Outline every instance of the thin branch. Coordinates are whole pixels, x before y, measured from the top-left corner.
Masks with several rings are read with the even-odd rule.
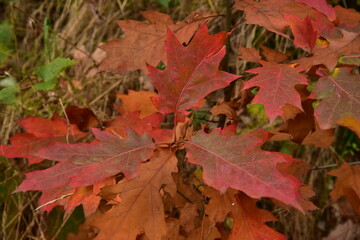
[[[338,167],[342,164],[330,164],[332,165],[319,166],[315,166],[310,169],[311,171],[314,170],[319,170],[331,168]],[[360,161],[356,161],[358,162],[353,162],[347,164],[354,165],[360,165]]]

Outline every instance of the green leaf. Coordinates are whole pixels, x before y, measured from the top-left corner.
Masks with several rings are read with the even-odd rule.
[[[48,64],[39,67],[36,72],[44,82],[37,84],[33,86],[33,89],[38,90],[48,90],[52,89],[56,86],[57,82],[57,77],[60,72],[76,64],[76,62],[68,58],[56,58],[56,59]]]
[[[8,57],[13,51],[13,38],[12,27],[9,23],[5,22],[1,23],[0,24],[0,64],[5,61],[6,61]]]
[[[20,89],[18,87],[14,86],[10,87],[7,87],[3,89],[0,90],[0,104],[7,104],[11,105],[16,103],[16,93],[20,91]]]
[[[151,0],[151,2],[156,2],[161,5],[167,8],[169,7],[169,2],[170,4],[171,0]]]

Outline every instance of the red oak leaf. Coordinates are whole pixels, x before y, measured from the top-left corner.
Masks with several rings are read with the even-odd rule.
[[[313,91],[312,96],[318,99],[322,99],[320,103],[315,110],[315,116],[319,124],[320,128],[325,129],[335,127],[337,122],[345,117],[351,116],[359,120],[360,120],[360,75],[351,73],[352,68],[336,68],[331,74],[320,69],[317,72],[321,77],[315,86]]]
[[[165,54],[165,47],[164,42],[166,34],[166,30],[170,29],[174,32],[181,43],[189,41],[200,24],[204,22],[204,20],[193,19],[192,23],[187,23],[181,22],[174,24],[170,16],[159,12],[146,11],[141,13],[151,24],[132,20],[127,20],[117,21],[118,24],[125,33],[124,37],[116,40],[110,41],[100,47],[102,49],[106,51],[107,57],[100,63],[100,71],[109,70],[114,70],[115,73],[123,73],[140,69],[147,73],[146,63],[157,66],[162,61],[166,63]]]
[[[158,149],[148,163],[141,164],[138,177],[134,179],[123,181],[115,185],[109,186],[102,189],[100,195],[106,199],[111,199],[119,194],[122,201],[113,207],[108,211],[89,222],[89,225],[94,226],[100,229],[97,240],[123,240],[136,239],[136,236],[145,232],[147,239],[152,240],[162,239],[161,237],[166,234],[166,227],[164,210],[163,205],[163,199],[160,190],[162,189],[174,196],[176,192],[176,186],[173,180],[171,173],[177,171],[177,160],[173,153],[168,149]]]
[[[360,31],[360,13],[354,9],[350,9],[344,8],[339,5],[337,5],[336,7],[335,5],[336,16],[339,23],[338,27],[345,29],[349,31],[358,32]]]
[[[319,33],[321,35],[336,37],[341,37],[332,22],[325,16],[318,11],[302,3],[295,2],[295,0],[263,0],[259,1],[247,0],[239,0],[235,2],[235,7],[246,12],[246,24],[256,24],[264,27],[270,31],[274,32],[283,36],[289,38],[289,36],[285,34],[285,28],[289,25],[283,17],[291,14],[294,15],[302,21],[303,20],[308,17],[313,21],[316,29]]]
[[[41,162],[44,158],[33,155],[41,149],[54,144],[56,142],[68,142],[73,143],[82,138],[87,134],[82,132],[76,127],[77,126],[72,124],[68,126],[66,120],[56,115],[55,114],[52,120],[36,117],[28,117],[19,121],[19,125],[27,132],[16,134],[11,137],[11,146],[0,146],[0,155],[9,158],[27,158],[30,164]]]
[[[327,0],[295,0],[297,1],[305,4],[313,8],[327,16],[330,19],[328,20],[334,21],[336,18],[335,9],[328,5],[326,1]]]
[[[258,208],[256,204],[258,200],[250,198],[243,193],[240,193],[235,196],[237,209],[234,219],[234,223],[231,235],[230,234],[229,240],[245,239],[260,240],[284,240],[287,238],[285,236],[277,232],[266,225],[265,222],[276,221],[278,220],[269,212],[265,210]]]
[[[98,195],[100,189],[106,186],[115,184],[115,177],[110,177],[99,183],[94,185],[83,186],[76,188],[77,189],[67,186],[59,187],[51,189],[43,190],[40,198],[39,199],[39,208],[44,211],[50,212],[54,207],[59,205],[64,206],[65,214],[66,215],[70,214],[76,207],[82,203],[83,207],[85,216],[88,216],[96,211],[97,208],[101,199]]]
[[[322,45],[315,45],[312,56],[302,58],[292,61],[300,64],[300,66],[306,70],[308,70],[313,66],[321,64],[325,65],[329,70],[329,71],[333,71],[337,64],[338,60],[341,55],[345,55],[353,53],[360,53],[360,34],[355,32],[350,32],[345,30],[341,30],[343,37],[335,39],[328,39],[329,44],[325,47]]]
[[[264,151],[259,147],[269,139],[270,134],[260,130],[250,133],[232,136],[225,136],[221,134],[219,129],[214,129],[209,135],[203,132],[199,132],[185,145],[188,149],[188,157],[190,162],[201,165],[204,171],[204,181],[209,185],[224,193],[229,187],[243,191],[248,195],[254,198],[267,197],[271,197],[293,206],[301,211],[301,207],[298,202],[301,197],[299,191],[301,184],[299,180],[294,177],[287,175],[283,175],[277,168],[278,163],[287,163],[291,156],[280,153]]]
[[[227,37],[227,33],[223,32],[213,35],[208,35],[208,29],[206,25],[202,25],[198,30],[189,44],[185,48],[172,32],[168,30],[166,39],[167,69],[163,71],[149,65],[149,75],[155,86],[158,91],[158,97],[153,99],[158,110],[162,113],[169,113],[174,112],[178,117],[178,114],[186,114],[185,110],[190,108],[197,104],[199,100],[211,92],[225,87],[239,76],[218,70],[219,64],[225,54],[224,42]]]
[[[246,12],[246,24],[256,24],[262,26],[266,28],[270,31],[274,32],[288,38],[288,36],[284,32],[287,25],[286,21],[283,21],[281,8],[292,2],[291,0],[285,0],[281,1],[275,0],[262,0],[258,2],[251,0],[239,0],[235,2],[235,7]]]
[[[310,18],[308,17],[307,17],[303,20],[301,20],[294,15],[289,15],[284,17],[285,19],[288,23],[294,35],[294,42],[296,46],[305,50],[306,51],[311,52],[315,44],[317,37],[317,33],[314,29]]]
[[[26,174],[26,178],[18,188],[17,191],[36,190],[47,190],[57,188],[64,188],[64,186],[75,187],[90,185],[94,184],[108,177],[121,172],[128,178],[132,178],[136,176],[139,163],[146,160],[151,156],[154,145],[151,138],[147,134],[139,135],[132,130],[128,130],[126,139],[121,139],[105,131],[93,129],[93,133],[100,142],[97,144],[89,144],[85,143],[71,144],[57,143],[54,145],[41,150],[35,155],[51,160],[59,161],[59,163],[48,169],[31,172]]]
[[[253,104],[263,104],[265,108],[268,117],[271,123],[277,116],[282,114],[281,108],[287,104],[291,104],[301,109],[302,109],[300,96],[295,88],[295,84],[302,84],[307,85],[307,79],[298,72],[301,70],[295,69],[293,65],[279,64],[271,62],[259,61],[264,66],[262,67],[246,71],[252,73],[259,74],[245,83],[243,89],[247,89],[255,86],[259,86],[260,90],[253,100]]]

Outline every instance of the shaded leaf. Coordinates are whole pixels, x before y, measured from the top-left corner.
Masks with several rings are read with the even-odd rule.
[[[65,110],[70,123],[76,125],[82,131],[90,130],[90,129],[95,127],[100,123],[99,121],[93,112],[88,108],[80,108],[76,106],[67,106]]]
[[[273,49],[267,47],[263,45],[260,45],[261,51],[262,49],[261,54],[265,57],[266,61],[280,63],[289,59],[289,56],[283,53],[277,51]]]
[[[327,174],[333,176],[337,177],[337,178],[334,190],[330,194],[333,201],[335,201],[344,196],[347,198],[351,205],[359,216],[360,214],[360,166],[352,166],[348,163],[344,162],[340,167],[334,170],[329,171]]]
[[[261,60],[261,56],[260,55],[259,50],[258,50],[254,48],[250,48],[240,47],[239,51],[241,54],[240,58],[246,61],[253,62],[257,62]]]
[[[327,71],[319,70],[317,72],[321,77],[313,89],[313,96],[318,99],[322,99],[320,103],[315,110],[315,116],[321,129],[328,129],[336,126],[336,122],[346,117],[351,116],[359,120],[360,118],[360,89],[359,85],[360,81],[360,76],[356,74],[352,74],[350,68],[336,68],[330,75]]]

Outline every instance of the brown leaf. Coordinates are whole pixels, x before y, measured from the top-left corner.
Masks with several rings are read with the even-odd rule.
[[[250,48],[240,47],[239,51],[241,54],[240,58],[246,61],[253,62],[257,62],[262,59],[259,52],[260,51],[254,48]]]
[[[219,232],[214,223],[210,222],[209,218],[205,217],[203,221],[201,222],[201,226],[191,232],[190,233],[187,239],[188,240],[200,240],[198,239],[205,240],[212,240],[216,239],[221,238],[220,232]]]
[[[274,221],[278,220],[269,212],[265,210],[257,208],[256,203],[258,200],[249,197],[243,193],[239,193],[236,197],[237,212],[235,214],[234,223],[231,235],[230,234],[229,240],[245,239],[262,240],[284,240],[287,238],[285,236],[268,227],[264,222]]]
[[[283,53],[277,51],[273,49],[267,47],[263,45],[260,45],[261,51],[262,49],[261,54],[265,57],[266,61],[272,62],[276,62],[279,63],[285,61],[289,58],[289,56]]]
[[[291,140],[299,144],[303,143],[302,142],[309,133],[315,129],[315,122],[313,114],[313,109],[312,104],[315,100],[307,100],[301,103],[304,110],[303,112],[293,106],[288,104],[282,109],[284,112],[285,117],[290,117],[297,112],[297,114],[292,118],[285,119],[286,121],[284,125],[279,129],[279,132],[289,133],[291,136]]]
[[[229,189],[228,191],[223,194],[222,194],[217,190],[207,186],[203,192],[203,195],[209,197],[210,199],[209,203],[206,205],[206,209],[205,212],[209,217],[210,221],[215,223],[220,222],[224,222],[225,219],[229,213],[235,210],[235,201],[236,203],[235,194],[239,192],[238,191],[233,189]]]
[[[170,173],[177,171],[177,162],[176,158],[169,149],[158,149],[148,163],[144,163],[140,166],[139,177],[128,181],[126,180],[122,181],[116,185],[103,188],[100,194],[104,199],[110,199],[120,194],[122,202],[112,207],[111,209],[89,223],[89,225],[94,226],[100,229],[97,239],[102,240],[112,240],[110,239],[123,240],[136,239],[136,236],[144,232],[147,238],[151,240],[157,240],[166,234],[166,225],[162,197],[159,191],[165,186],[164,190],[174,195],[177,190]]]
[[[80,108],[76,106],[68,106],[65,110],[70,123],[73,124],[77,125],[80,130],[82,131],[89,130],[92,128],[96,127],[100,123],[96,116],[95,115],[90,109],[86,108]]]
[[[214,115],[218,115],[223,114],[230,118],[234,120],[237,120],[237,117],[236,110],[229,105],[232,103],[228,102],[224,102],[219,105],[215,105],[215,106],[211,108],[210,112]]]
[[[315,131],[308,134],[305,138],[302,143],[304,145],[313,145],[316,147],[323,147],[325,148],[331,146],[331,145],[335,139],[335,129],[333,128],[324,130],[319,127],[317,123],[316,123],[315,127]]]
[[[141,13],[150,23],[131,20],[122,20],[117,22],[125,34],[123,38],[111,41],[99,47],[107,52],[107,56],[101,63],[99,67],[100,71],[109,70],[114,70],[115,73],[124,73],[140,69],[146,74],[148,71],[146,64],[157,66],[162,60],[166,65],[165,50],[165,39],[167,28],[174,32],[180,43],[188,43],[200,24],[201,24],[205,21],[197,20],[191,23],[187,23],[181,22],[174,24],[170,16],[162,13],[150,11],[146,11]]]
[[[348,199],[350,203],[359,216],[360,214],[360,166],[357,165],[353,166],[345,162],[341,166],[334,170],[329,171],[327,174],[333,176],[337,177],[337,178],[334,190],[330,194],[333,201],[335,201],[344,196]]]

